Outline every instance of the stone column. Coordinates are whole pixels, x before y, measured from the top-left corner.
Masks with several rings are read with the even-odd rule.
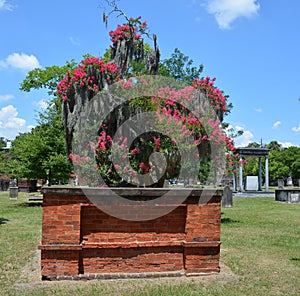
[[[243,161],[242,156],[240,156],[240,160],[239,175],[239,191],[242,192],[243,190],[243,167],[242,165]]]
[[[268,192],[269,190],[269,175],[268,160],[268,156],[266,156],[265,159],[265,191]]]
[[[237,192],[237,180],[236,167],[237,166],[233,165],[233,191],[236,192]]]
[[[233,173],[233,191],[236,192],[237,190],[236,177],[236,173]]]
[[[262,191],[262,166],[261,157],[259,157],[259,162],[258,167],[259,165],[258,178],[258,191]]]

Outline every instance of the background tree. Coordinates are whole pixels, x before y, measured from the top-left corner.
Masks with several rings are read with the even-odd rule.
[[[287,178],[290,174],[290,169],[286,163],[282,161],[282,156],[283,158],[282,152],[274,150],[271,150],[269,154],[269,171],[270,175],[269,175],[271,180],[275,181],[279,179],[283,179]]]
[[[280,155],[280,159],[278,161],[282,163],[287,167],[289,168],[289,172],[282,177],[287,177],[291,176],[294,179],[299,179],[300,177],[299,171],[300,169],[299,164],[300,166],[299,158],[300,160],[300,148],[298,147],[292,146],[283,150]]]
[[[266,145],[266,149],[267,148],[271,150],[277,151],[281,151],[283,149],[281,144],[276,141],[272,141]]]
[[[0,145],[1,149],[2,147],[6,147],[7,141],[4,137],[0,137]]]
[[[19,135],[12,143],[12,146],[9,153],[10,157],[10,161],[8,161],[8,168],[15,177],[25,177],[29,179],[40,179],[47,180],[50,185],[52,181],[62,182],[66,182],[69,178],[71,171],[71,167],[65,152],[65,141],[64,134],[56,132],[62,129],[62,122],[52,120],[50,124],[46,123],[40,125],[33,129],[31,132]]]
[[[30,92],[32,90],[44,89],[47,90],[50,96],[55,96],[55,92],[57,91],[57,85],[67,72],[67,71],[72,69],[78,64],[73,60],[65,62],[67,63],[63,66],[48,66],[44,69],[38,68],[29,71],[25,78],[22,82],[19,89],[26,92]]]
[[[174,78],[179,81],[181,81],[189,85],[196,79],[200,79],[200,76],[204,68],[202,64],[197,67],[193,65],[193,60],[184,54],[177,48],[175,48],[173,54],[172,52],[171,57],[160,62],[159,73],[160,75]]]

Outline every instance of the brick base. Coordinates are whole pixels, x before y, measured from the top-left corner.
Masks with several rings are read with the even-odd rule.
[[[187,196],[184,202],[168,214],[152,220],[140,221],[130,221],[118,219],[107,214],[90,202],[80,188],[43,188],[43,215],[42,240],[39,246],[41,253],[42,278],[50,280],[69,279],[119,278],[134,277],[196,275],[219,272],[221,203],[222,191],[176,189],[176,196],[180,195]],[[149,188],[138,189],[126,189],[126,195],[131,194],[132,199],[139,199],[139,195],[154,196],[163,191]],[[109,194],[110,189],[99,189],[93,189],[95,194],[100,190]]]

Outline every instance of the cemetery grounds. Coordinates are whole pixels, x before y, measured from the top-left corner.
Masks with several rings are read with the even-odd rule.
[[[41,281],[40,272],[38,244],[41,238],[41,219],[42,211],[41,202],[35,201],[28,201],[29,193],[19,193],[19,200],[9,200],[8,192],[2,192],[0,196],[0,295],[138,295],[256,295],[300,295],[300,204],[289,204],[276,202],[270,197],[234,198],[233,208],[222,208],[222,219],[221,272],[217,275],[194,277],[163,278],[157,279],[103,280],[95,281]]]

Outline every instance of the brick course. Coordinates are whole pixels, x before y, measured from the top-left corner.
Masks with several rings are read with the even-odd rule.
[[[180,195],[187,196],[182,204],[169,213],[155,219],[142,221],[127,221],[109,215],[96,206],[88,199],[80,188],[50,188],[43,188],[43,214],[42,239],[40,244],[42,275],[42,279],[66,279],[82,277],[92,278],[98,275],[124,273],[132,274],[159,273],[176,273],[188,275],[199,275],[205,273],[219,272],[221,203],[222,191],[218,190],[180,189],[176,190],[176,196]],[[119,193],[129,195],[131,199],[139,199],[139,195],[151,197],[158,196],[166,191],[147,188],[138,189],[120,189]],[[91,192],[96,195],[99,190],[107,194],[111,191],[107,188],[99,189],[94,188]],[[122,205],[118,204],[119,209],[123,210]],[[125,204],[124,209],[130,213]],[[118,189],[113,190],[118,193]]]

